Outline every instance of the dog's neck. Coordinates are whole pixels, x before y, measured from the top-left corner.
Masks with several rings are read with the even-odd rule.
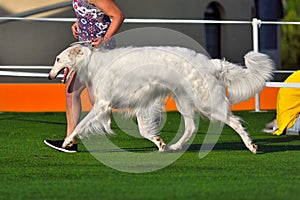
[[[82,46],[83,56],[84,54],[83,58],[80,63],[76,63],[74,68],[80,79],[80,80],[84,82],[89,81],[90,78],[89,67],[91,60],[92,55],[94,54],[94,50],[88,47]]]

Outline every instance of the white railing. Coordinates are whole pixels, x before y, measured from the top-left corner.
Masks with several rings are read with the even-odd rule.
[[[275,82],[267,82],[266,85],[266,87],[285,88],[300,88],[300,83],[291,83]]]
[[[258,52],[259,48],[259,29],[261,25],[300,25],[300,22],[290,22],[268,21],[263,21],[254,17],[251,21],[239,21],[217,20],[199,20],[177,19],[125,19],[124,23],[141,23],[147,24],[151,23],[158,24],[247,24],[252,25],[253,51]],[[38,21],[59,22],[75,22],[76,18],[33,18],[11,17],[0,17],[0,23],[1,20],[24,21]],[[0,71],[0,76],[15,76],[38,77],[48,77],[48,74],[38,73],[21,72],[5,71]],[[300,83],[293,83],[271,82],[267,82],[265,87],[283,87],[296,88],[300,88]],[[46,66],[0,66],[0,69],[49,69],[52,67]],[[260,111],[260,98],[259,94],[256,94],[255,101],[255,111],[258,112]],[[276,71],[282,73],[292,73],[295,71]]]
[[[2,71],[1,69],[7,69],[11,70],[15,69],[28,70],[49,70],[53,67],[51,66],[0,66],[0,72],[0,76],[8,76],[21,77],[25,77],[42,78],[46,78],[50,75],[47,73],[27,72],[13,71]],[[59,78],[64,76],[62,76],[62,75],[58,75]]]

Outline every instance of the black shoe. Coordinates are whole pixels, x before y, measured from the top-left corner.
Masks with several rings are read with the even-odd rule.
[[[71,153],[75,153],[79,150],[76,149],[78,148],[77,145],[78,144],[74,144],[73,146],[65,148],[62,148],[62,143],[63,145],[64,140],[44,140],[44,143],[50,147],[60,151],[62,152]]]

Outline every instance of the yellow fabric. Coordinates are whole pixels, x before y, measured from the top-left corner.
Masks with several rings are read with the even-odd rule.
[[[283,134],[284,130],[291,128],[295,123],[298,116],[300,112],[300,89],[298,88],[280,88],[277,99],[277,115],[276,117],[279,129],[275,132],[274,133],[275,135],[279,135]],[[288,77],[284,82],[287,83],[299,83],[300,81],[300,70],[298,70]]]

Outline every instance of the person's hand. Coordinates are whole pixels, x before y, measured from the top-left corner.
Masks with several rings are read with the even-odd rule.
[[[94,48],[98,48],[102,43],[103,41],[104,43],[104,39],[102,38],[94,38],[96,39],[92,39],[91,44],[92,47]]]
[[[76,21],[72,26],[71,28],[73,36],[74,36],[77,40],[79,36],[78,35],[78,21]]]

